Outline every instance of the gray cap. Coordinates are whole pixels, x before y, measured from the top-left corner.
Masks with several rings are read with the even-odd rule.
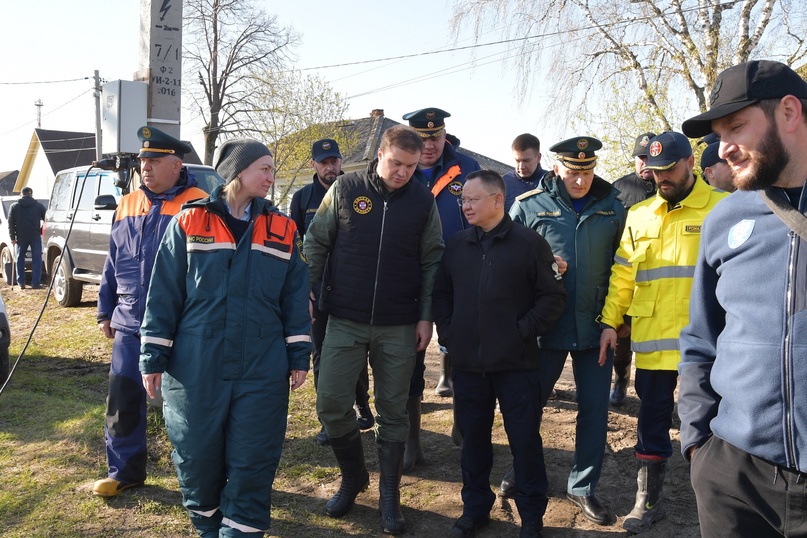
[[[256,140],[250,139],[233,139],[226,141],[219,147],[214,156],[212,164],[216,170],[228,183],[235,179],[240,173],[258,159],[265,156],[273,156],[266,145]]]

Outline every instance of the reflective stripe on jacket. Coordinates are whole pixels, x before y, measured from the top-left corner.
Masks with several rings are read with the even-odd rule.
[[[626,224],[611,273],[607,298],[602,313],[602,322],[615,328],[622,324],[624,314],[632,316],[631,346],[636,356],[636,368],[655,370],[675,370],[680,359],[679,334],[689,319],[689,301],[700,240],[701,226],[704,218],[727,193],[712,187],[696,176],[695,185],[689,195],[671,210],[666,200],[659,195],[634,205],[628,212]]]

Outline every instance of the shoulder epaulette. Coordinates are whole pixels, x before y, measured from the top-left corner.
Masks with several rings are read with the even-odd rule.
[[[524,193],[520,195],[515,198],[518,202],[522,200],[541,193],[545,190],[539,187],[534,189],[533,189]]]

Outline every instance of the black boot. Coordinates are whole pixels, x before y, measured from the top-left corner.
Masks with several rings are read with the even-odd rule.
[[[360,433],[358,428],[344,436],[331,438],[330,442],[341,471],[341,483],[339,489],[326,504],[325,511],[329,517],[340,518],[347,514],[353,506],[356,496],[367,488],[369,484],[369,475],[366,469]]]
[[[405,446],[405,442],[393,442],[376,439],[380,471],[379,486],[379,507],[384,532],[390,534],[401,534],[406,532],[406,524],[400,508],[400,482],[402,474],[403,461]]]
[[[511,498],[515,497],[516,493],[516,489],[514,473],[514,468],[511,464],[511,466],[502,479],[500,486],[500,496],[507,498]]]
[[[448,353],[441,352],[440,355],[441,373],[435,392],[436,396],[447,397],[453,397],[453,384],[451,380],[450,373],[451,372],[450,367],[451,361]]]
[[[615,353],[613,366],[614,372],[614,383],[612,391],[610,395],[610,403],[615,407],[621,407],[624,403],[626,396],[627,387],[629,383],[631,370],[632,352],[630,348],[630,337],[618,339],[617,346]]]
[[[423,454],[420,441],[421,425],[421,395],[410,396],[406,406],[409,419],[409,431],[405,447],[405,452],[403,458],[403,472],[408,474],[413,471],[416,465],[425,463],[425,458]]]
[[[666,476],[667,464],[666,460],[657,460],[653,461],[643,460],[638,460],[637,492],[634,509],[624,518],[623,528],[634,535],[648,531],[654,523],[664,517],[665,513],[661,504],[663,496],[663,484]]]

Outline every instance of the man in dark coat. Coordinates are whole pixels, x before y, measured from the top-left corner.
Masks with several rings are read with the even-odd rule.
[[[40,288],[42,263],[42,250],[41,223],[45,220],[46,209],[43,205],[33,198],[33,190],[29,187],[23,187],[20,200],[12,205],[9,211],[8,221],[9,233],[12,244],[16,246],[16,276],[20,289],[24,289],[26,282],[25,263],[27,251],[30,247],[32,254],[32,275],[31,288],[36,289]]]
[[[516,492],[515,499],[522,522],[521,538],[541,536],[542,519],[546,509],[548,484],[540,434],[540,354],[536,337],[549,330],[564,309],[565,295],[556,263],[548,243],[538,234],[511,220],[504,210],[504,182],[494,171],[478,171],[468,175],[462,197],[464,214],[473,228],[458,233],[449,241],[435,282],[433,308],[440,343],[446,346],[453,358],[455,421],[463,437],[461,462],[463,514],[454,524],[451,536],[471,536],[477,528],[487,525],[495,497],[489,482],[493,459],[491,433],[496,403],[498,399],[514,460]]]

